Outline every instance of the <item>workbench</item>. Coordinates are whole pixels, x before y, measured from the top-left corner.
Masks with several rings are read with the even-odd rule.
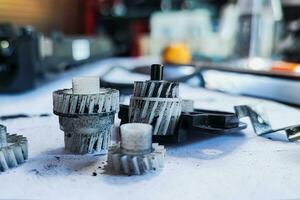
[[[147,64],[158,61],[147,58],[139,58],[135,59],[109,59],[97,62],[57,77],[57,79],[36,89],[22,94],[6,95],[0,95],[0,116],[24,113],[33,116],[29,118],[19,118],[2,121],[0,123],[8,127],[8,132],[21,134],[27,137],[29,142],[29,160],[23,165],[0,174],[0,199],[117,199],[127,200],[168,199],[291,199],[300,199],[299,185],[300,181],[300,146],[298,142],[289,143],[283,134],[274,134],[263,137],[257,136],[247,120],[248,128],[242,132],[212,137],[206,137],[179,145],[166,145],[167,150],[164,169],[156,173],[152,173],[140,176],[128,176],[112,174],[104,170],[105,156],[87,155],[72,155],[64,152],[64,138],[63,133],[59,128],[58,117],[52,114],[52,92],[57,89],[71,87],[71,78],[75,76],[100,75],[112,67],[120,65],[129,67],[134,64]],[[194,99],[196,108],[233,111],[233,105],[250,104],[263,104],[273,128],[278,128],[290,125],[300,124],[300,110],[279,103],[247,97],[229,95],[199,88],[194,88],[183,84],[179,87],[181,96],[186,99]],[[51,114],[42,118],[39,114]]]

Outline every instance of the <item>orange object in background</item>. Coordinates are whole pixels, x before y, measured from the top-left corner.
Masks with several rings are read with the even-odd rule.
[[[190,52],[188,48],[184,43],[179,42],[177,43],[172,43],[166,46],[163,50],[162,55],[162,59],[163,63],[170,64],[190,64],[191,60],[191,56]]]
[[[296,72],[300,73],[300,64],[298,63],[294,63],[282,61],[276,61],[272,63],[271,69],[272,71],[285,72]]]

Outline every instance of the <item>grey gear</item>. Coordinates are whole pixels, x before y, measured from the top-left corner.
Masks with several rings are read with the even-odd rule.
[[[99,93],[93,94],[73,94],[71,89],[64,89],[53,92],[53,110],[55,114],[59,116],[60,129],[64,131],[65,149],[70,152],[78,154],[93,153],[106,153],[111,140],[111,134],[114,124],[115,113],[119,111],[119,91],[114,89],[106,88],[100,88]]]
[[[147,154],[133,155],[124,154],[121,150],[119,145],[115,145],[110,147],[108,157],[108,164],[113,166],[114,170],[117,172],[122,173],[128,175],[140,175],[148,172],[162,169],[164,165],[164,159],[166,150],[165,150],[164,146],[160,145],[157,143],[153,143],[152,146],[152,152]]]
[[[134,123],[147,123],[152,125],[154,129],[153,135],[172,135],[179,119],[181,113],[182,101],[179,97],[179,85],[177,82],[150,80],[144,82],[138,81],[134,83],[134,90],[133,95],[130,100],[129,111],[129,122]]]
[[[0,126],[0,171],[6,171],[10,168],[14,168],[23,163],[28,159],[28,145],[26,137],[25,137],[21,135],[11,134],[11,135],[7,133],[6,128],[5,126],[1,125]]]

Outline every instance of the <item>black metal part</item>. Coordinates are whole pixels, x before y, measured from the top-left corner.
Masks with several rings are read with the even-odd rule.
[[[238,132],[246,128],[248,126],[244,123],[239,121],[238,117],[235,113],[215,111],[207,110],[196,109],[192,112],[182,112],[177,126],[175,130],[177,130],[171,135],[153,135],[153,141],[163,144],[168,143],[181,143],[195,136],[203,134],[211,134],[216,135],[233,133]],[[121,103],[120,108],[119,117],[121,120],[121,124],[128,123],[129,121],[128,115],[129,107],[128,105],[122,105]]]
[[[161,64],[154,64],[152,65],[151,66],[151,80],[159,80],[157,81],[163,80],[163,67],[165,67]]]

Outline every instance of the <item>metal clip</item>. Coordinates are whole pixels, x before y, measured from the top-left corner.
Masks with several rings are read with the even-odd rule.
[[[266,116],[264,112],[258,110],[248,105],[239,105],[241,106],[236,106],[234,107],[237,117],[238,115],[239,120],[240,118],[249,117],[255,133],[260,136],[264,135],[281,131],[284,131],[286,135],[288,140],[291,142],[296,141],[300,139],[300,125],[297,125],[285,127],[273,130],[270,123],[268,121],[265,116]]]

